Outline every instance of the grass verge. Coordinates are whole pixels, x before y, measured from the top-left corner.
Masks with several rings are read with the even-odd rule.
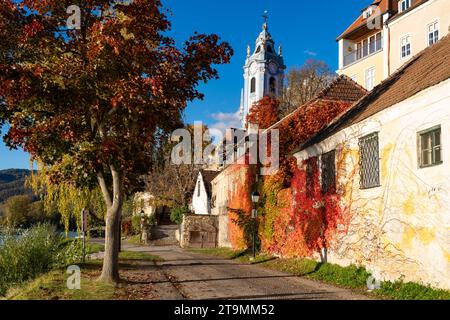
[[[14,300],[111,300],[115,298],[116,288],[114,285],[96,281],[100,274],[102,265],[102,260],[92,260],[78,266],[81,268],[81,286],[80,290],[69,290],[67,287],[67,280],[69,275],[66,273],[66,269],[62,269],[53,270],[40,276],[35,279],[17,287],[12,288],[8,292],[7,299]],[[163,261],[160,257],[143,252],[137,252],[125,251],[120,253],[119,258],[120,265],[123,267],[142,261]]]
[[[244,263],[258,264],[269,269],[280,271],[318,281],[324,282],[341,287],[367,292],[367,280],[371,274],[365,268],[354,266],[343,267],[338,265],[326,263],[325,264],[309,259],[280,259],[262,254],[253,259],[250,252],[242,251],[236,251],[226,248],[219,248],[215,249],[192,249],[189,251],[193,252],[217,256],[238,261]],[[369,294],[385,299],[406,300],[450,300],[450,291],[446,290],[438,289],[416,283],[399,281],[397,282],[382,282],[380,289],[375,290]]]

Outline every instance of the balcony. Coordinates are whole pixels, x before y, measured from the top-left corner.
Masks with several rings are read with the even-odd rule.
[[[358,44],[356,49],[350,53],[344,56],[343,64],[345,68],[359,61],[367,58],[383,50],[383,43],[382,38],[378,38],[374,41],[368,42],[361,45]]]

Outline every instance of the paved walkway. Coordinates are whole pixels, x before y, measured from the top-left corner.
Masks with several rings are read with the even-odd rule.
[[[151,272],[152,276],[148,278],[148,282],[136,281],[134,286],[152,286],[152,299],[232,299],[244,300],[261,299],[290,299],[307,300],[336,299],[341,300],[372,299],[363,294],[302,278],[254,265],[241,264],[236,262],[218,257],[213,257],[185,251],[177,247],[148,247],[123,244],[123,250],[146,252],[162,257],[165,261],[159,262],[157,266],[145,265],[146,272]],[[129,285],[133,285],[134,281],[129,281]]]

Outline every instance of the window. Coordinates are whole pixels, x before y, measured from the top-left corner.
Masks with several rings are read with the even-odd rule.
[[[402,38],[401,39],[401,58],[403,59],[409,57],[411,54],[411,41],[410,43],[411,38],[410,36],[406,36]]]
[[[251,80],[251,91],[249,92],[254,93],[255,93],[256,89],[256,79],[253,77]]]
[[[370,7],[366,9],[363,13],[363,19],[367,19],[368,18],[372,15],[373,11],[373,6],[370,6]]]
[[[321,160],[321,190],[323,194],[330,192],[334,192],[336,188],[336,178],[335,155],[335,150],[329,152],[322,155]]]
[[[359,139],[360,159],[360,189],[367,189],[380,186],[379,161],[379,146],[378,133],[374,133]]]
[[[276,93],[276,79],[273,77],[271,77],[269,81],[269,91],[271,95],[275,95]]]
[[[375,34],[364,40],[356,44],[356,59],[360,59],[377,52],[382,49],[382,33],[380,32],[376,34]]]
[[[367,39],[363,41],[363,57],[369,56],[368,55],[368,41]]]
[[[439,39],[439,26],[437,21],[434,22],[428,25],[427,29],[428,39],[428,45],[430,46],[436,43]]]
[[[357,59],[361,59],[362,57],[362,43],[357,43],[356,50],[357,48]]]
[[[378,51],[382,49],[382,34],[381,32],[377,34],[376,35],[376,51]]]
[[[201,182],[199,179],[197,187],[197,197],[200,197],[201,193]]]
[[[411,7],[412,1],[413,0],[401,0],[399,6],[400,12],[403,12],[407,10]]]
[[[366,70],[365,75],[366,88],[369,92],[370,91],[374,88],[375,84],[375,68],[373,67]]]
[[[437,165],[442,164],[441,133],[441,128],[442,127],[438,126],[419,133],[418,141],[419,147],[419,167],[423,168]]]

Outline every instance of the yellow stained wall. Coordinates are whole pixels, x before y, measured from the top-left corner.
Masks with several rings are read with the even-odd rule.
[[[450,104],[450,79],[443,83],[426,90],[407,100],[346,129],[295,155],[300,161],[310,157],[336,149],[338,158],[344,165],[338,171],[338,189],[343,197],[342,205],[347,211],[348,230],[338,235],[329,251],[329,261],[343,265],[354,264],[366,266],[380,280],[403,280],[423,283],[442,288],[450,289],[450,112],[448,108]],[[377,131],[379,136],[381,187],[364,190],[359,187],[359,159],[358,138]],[[437,125],[441,126],[443,164],[423,169],[419,168],[417,152],[417,133]]]
[[[438,20],[440,37],[441,38],[448,34],[450,25],[450,0],[431,0],[426,3],[418,7],[402,17],[396,19],[389,23],[389,27],[391,36],[390,48],[390,74],[392,74],[412,57],[417,54],[428,46],[428,37],[427,26],[433,21]],[[401,49],[400,40],[405,35],[411,35],[411,56],[407,59],[401,59],[400,52]]]
[[[375,67],[375,81],[374,86],[378,85],[383,79],[384,75],[383,50],[382,50],[355,63],[346,67],[339,72],[340,74],[344,74],[348,76],[353,78],[357,83],[366,88],[365,77],[365,73],[368,68]]]

